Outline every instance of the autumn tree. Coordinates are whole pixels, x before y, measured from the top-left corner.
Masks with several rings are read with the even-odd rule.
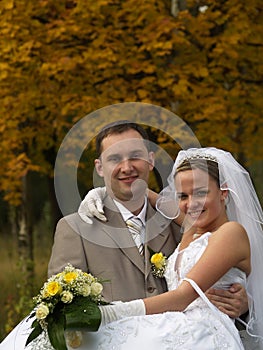
[[[1,188],[5,190],[8,201],[10,196],[19,196],[19,188],[11,189],[9,180],[16,178],[12,185],[22,178],[17,168],[40,171],[47,174],[52,174],[56,151],[65,134],[73,124],[88,113],[106,105],[122,102],[137,101],[157,104],[179,114],[193,129],[202,144],[212,144],[227,148],[238,154],[242,150],[247,159],[262,158],[262,152],[259,147],[262,124],[258,117],[262,102],[261,85],[262,81],[261,44],[262,30],[260,4],[259,0],[249,2],[232,0],[219,2],[209,1],[175,1],[161,0],[153,2],[149,0],[139,1],[101,0],[89,4],[85,1],[42,1],[3,0],[1,4],[1,31],[3,38],[1,42],[1,127],[4,152],[3,164],[8,164],[8,158],[11,162],[2,174],[7,181]],[[173,16],[171,5],[178,3],[178,10]]]

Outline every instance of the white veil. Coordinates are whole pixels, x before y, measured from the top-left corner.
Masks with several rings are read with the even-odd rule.
[[[175,199],[176,195],[174,184],[174,177],[177,167],[181,164],[184,159],[209,159],[217,162],[219,170],[220,188],[229,190],[227,204],[226,202],[228,219],[232,221],[236,221],[243,225],[247,232],[250,241],[252,270],[247,280],[247,293],[250,301],[249,320],[247,329],[250,334],[259,335],[263,341],[263,305],[262,301],[263,295],[263,234],[262,226],[263,220],[263,214],[262,209],[253,185],[248,172],[236,161],[230,153],[216,148],[192,148],[187,150],[183,150],[179,152],[174,164],[173,169],[168,178],[168,186],[162,190],[156,204],[156,208],[165,216],[170,218],[175,217],[178,211],[178,207]],[[173,212],[175,215],[165,215],[164,210],[169,206],[169,212]]]

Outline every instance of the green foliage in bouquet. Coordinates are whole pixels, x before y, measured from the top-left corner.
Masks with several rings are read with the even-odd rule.
[[[90,274],[75,268],[69,263],[62,272],[52,276],[45,282],[38,295],[33,298],[36,306],[34,311],[29,317],[37,317],[32,324],[33,329],[27,340],[26,346],[41,334],[45,330],[47,333],[51,344],[55,350],[67,350],[65,335],[65,330],[72,330],[97,331],[101,322],[101,314],[98,305],[108,304],[102,298],[103,285],[95,277]]]

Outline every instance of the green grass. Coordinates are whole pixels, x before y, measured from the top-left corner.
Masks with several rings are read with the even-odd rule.
[[[0,259],[1,263],[0,284],[0,343],[8,333],[6,328],[7,320],[7,306],[16,312],[15,307],[18,301],[18,297],[20,289],[20,275],[18,263],[17,244],[15,238],[11,235],[0,233]],[[44,281],[46,280],[47,272],[47,268],[53,240],[52,233],[41,232],[42,228],[36,233],[34,235],[34,239],[35,279],[34,283],[35,295],[37,294]]]

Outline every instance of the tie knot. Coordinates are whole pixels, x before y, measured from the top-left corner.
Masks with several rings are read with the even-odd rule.
[[[136,234],[140,234],[142,230],[143,226],[143,224],[141,220],[139,218],[135,217],[130,217],[126,222],[127,227],[129,228],[132,233]]]

